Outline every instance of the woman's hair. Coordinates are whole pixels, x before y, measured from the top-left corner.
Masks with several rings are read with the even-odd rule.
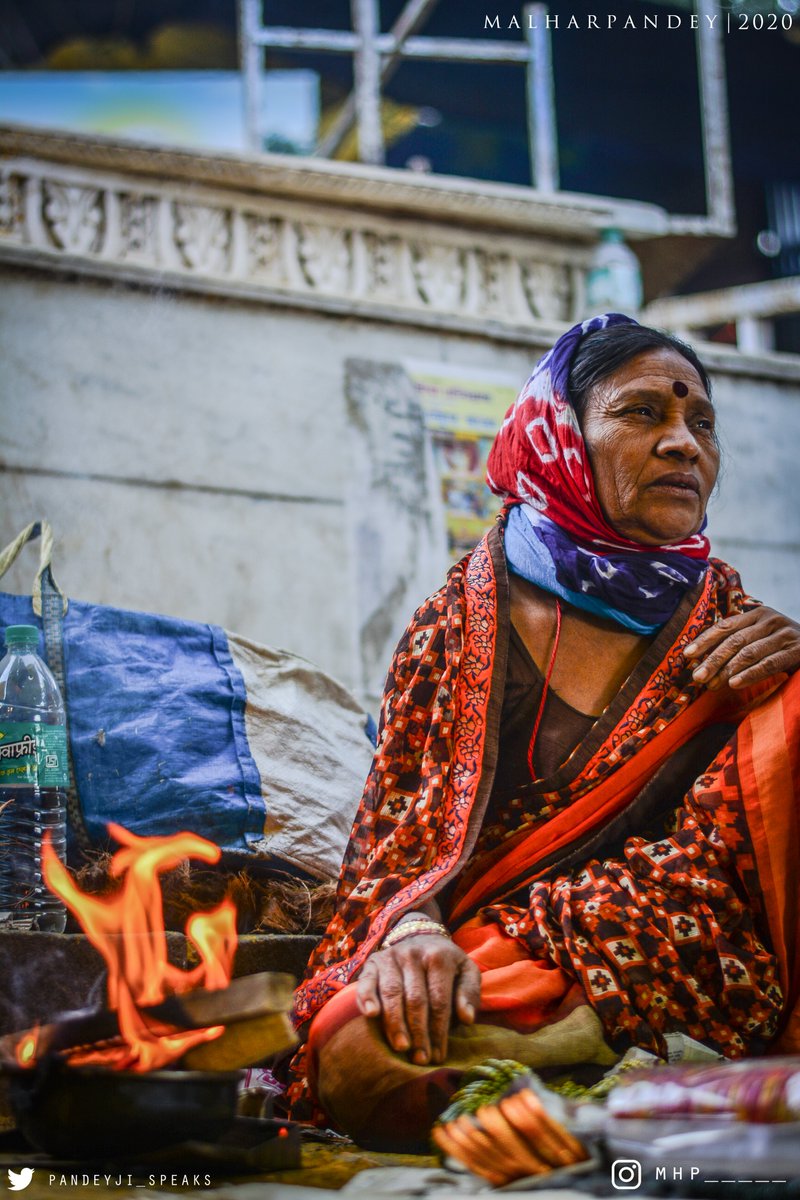
[[[591,332],[581,341],[571,363],[568,381],[569,398],[580,422],[589,390],[612,374],[628,361],[647,351],[665,349],[675,351],[691,364],[697,372],[709,398],[711,394],[711,384],[707,372],[692,348],[677,337],[646,326],[635,324],[617,324]]]

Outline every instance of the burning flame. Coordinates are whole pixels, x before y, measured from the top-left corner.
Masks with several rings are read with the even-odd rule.
[[[16,1047],[16,1056],[19,1067],[28,1068],[35,1064],[38,1044],[38,1027],[36,1027],[22,1037]]]
[[[103,956],[108,968],[108,1005],[117,1012],[124,1047],[96,1047],[69,1056],[71,1065],[98,1063],[141,1072],[157,1069],[186,1053],[192,1046],[218,1037],[224,1031],[224,1025],[184,1031],[145,1019],[141,1009],[195,988],[218,989],[228,986],[237,942],[235,905],[226,899],[213,911],[192,914],[185,931],[200,959],[199,965],[187,972],[168,962],[159,875],[189,858],[216,864],[221,852],[217,846],[188,831],[167,837],[139,837],[112,823],[108,831],[123,847],[111,858],[110,875],[121,880],[120,889],[110,898],[102,899],[82,893],[45,837],[42,860],[45,882],[76,916],[88,938]],[[35,1041],[27,1065],[35,1059]]]

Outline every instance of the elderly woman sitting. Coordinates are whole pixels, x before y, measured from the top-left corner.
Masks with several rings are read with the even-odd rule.
[[[720,460],[708,376],[690,347],[617,314],[575,326],[541,360],[497,435],[488,463],[489,485],[505,502],[498,524],[449,574],[445,586],[419,608],[400,642],[388,674],[377,751],[343,864],[336,914],[297,994],[297,1019],[309,1039],[296,1064],[295,1101],[311,1096],[326,1116],[366,1146],[400,1149],[419,1146],[467,1067],[491,1056],[513,1058],[538,1069],[612,1063],[632,1045],[665,1054],[671,1034],[684,1033],[732,1059],[773,1047],[800,1052],[798,921],[798,744],[800,627],[745,595],[735,570],[712,558],[702,531]]]

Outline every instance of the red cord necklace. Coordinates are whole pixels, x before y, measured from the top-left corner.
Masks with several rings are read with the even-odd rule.
[[[533,763],[533,756],[535,743],[543,715],[550,681],[554,667],[560,638],[562,617],[562,611],[559,598],[555,596],[556,612],[556,627],[554,641],[544,682],[540,701],[528,749],[528,762],[529,770],[532,781],[536,781],[537,777]]]

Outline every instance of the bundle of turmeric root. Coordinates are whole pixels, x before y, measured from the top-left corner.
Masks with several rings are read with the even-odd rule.
[[[460,1163],[495,1186],[500,1186],[517,1179],[546,1173],[587,1160],[590,1156],[587,1150],[558,1118],[563,1114],[563,1105],[559,1097],[545,1089],[526,1067],[512,1060],[490,1059],[468,1071],[459,1090],[435,1126],[432,1135],[434,1143],[443,1155]]]
[[[554,1118],[531,1088],[524,1088],[477,1109],[474,1114],[464,1113],[434,1128],[432,1136],[441,1151],[484,1178],[494,1186],[501,1186],[517,1179],[546,1173],[589,1159],[589,1152],[559,1121]]]

